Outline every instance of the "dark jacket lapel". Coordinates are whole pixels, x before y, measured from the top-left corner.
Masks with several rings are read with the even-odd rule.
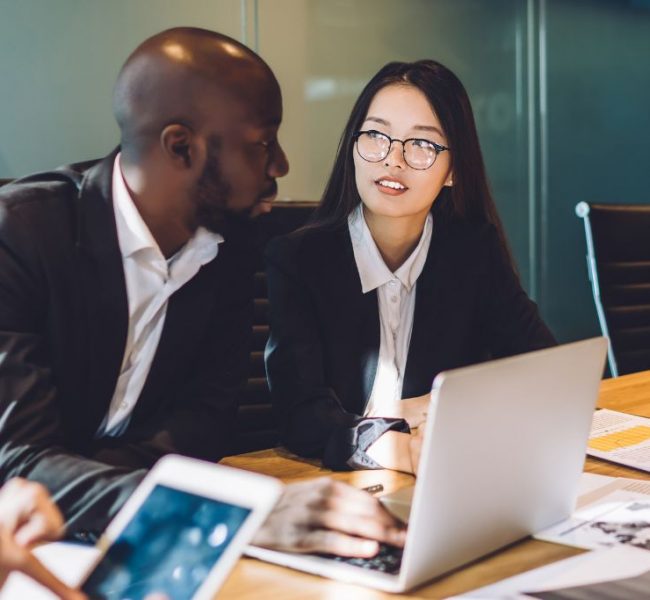
[[[216,258],[202,266],[196,274],[169,298],[164,325],[145,385],[133,413],[132,424],[147,423],[150,413],[165,411],[162,403],[175,400],[169,393],[169,389],[179,389],[192,378],[191,374],[181,369],[192,363],[187,357],[196,356],[197,349],[206,338],[215,336],[222,339],[224,344],[228,344],[228,338],[225,331],[208,329],[219,318],[226,320],[236,304],[252,304],[253,294],[250,287],[257,258],[255,254],[253,223],[236,221],[225,223],[221,231],[225,241],[220,244]]]
[[[83,409],[87,414],[86,421],[98,427],[107,411],[121,367],[128,328],[128,305],[122,260],[118,242],[112,202],[112,172],[116,151],[88,169],[79,183],[80,189],[78,199],[78,235],[80,292],[85,313],[85,342],[82,346],[84,354],[79,358],[85,374],[87,400]]]
[[[220,305],[228,294],[227,284],[224,285],[221,296],[215,294],[215,281],[228,282],[228,277],[225,273],[228,261],[226,243],[223,243],[215,259],[202,267],[196,275],[169,298],[163,329],[144,387],[134,410],[132,419],[133,423],[141,423],[145,420],[143,416],[161,409],[160,403],[163,398],[174,399],[168,394],[169,389],[178,388],[177,381],[188,374],[180,372],[179,365],[188,363],[182,358],[195,354],[195,346],[204,338],[209,319],[215,310],[220,310]],[[212,335],[220,335],[216,330]]]
[[[413,324],[402,393],[403,399],[427,393],[431,385],[431,374],[439,370],[439,366],[445,363],[445,346],[439,342],[448,338],[449,316],[453,314],[455,308],[448,303],[454,295],[445,293],[445,289],[454,279],[455,264],[451,253],[445,251],[449,246],[449,228],[443,225],[438,227],[434,224],[433,233],[426,261],[422,272],[417,280],[416,295]]]
[[[337,322],[329,325],[338,328],[344,341],[342,345],[352,373],[360,373],[360,380],[352,383],[357,388],[356,393],[350,393],[349,397],[365,399],[364,404],[350,409],[362,413],[370,396],[376,373],[380,341],[380,333],[378,304],[376,291],[363,294],[348,228],[346,227],[332,235],[324,236],[317,244],[320,267],[310,267],[317,281],[316,288],[325,291],[325,301],[340,309],[333,312]],[[325,289],[321,282],[331,282]],[[332,314],[331,309],[325,314]],[[307,253],[308,259],[312,253]]]

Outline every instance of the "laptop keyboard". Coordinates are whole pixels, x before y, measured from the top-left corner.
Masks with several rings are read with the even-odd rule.
[[[400,570],[403,552],[401,548],[390,546],[385,544],[381,544],[378,554],[369,558],[357,558],[345,557],[334,555],[321,555],[324,557],[329,558],[337,562],[340,562],[363,568],[391,574],[397,574]]]

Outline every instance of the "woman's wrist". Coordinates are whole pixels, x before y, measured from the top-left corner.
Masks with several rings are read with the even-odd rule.
[[[394,431],[387,431],[374,442],[366,451],[369,456],[384,468],[401,471],[409,473],[414,473],[413,469],[410,450],[410,434]]]

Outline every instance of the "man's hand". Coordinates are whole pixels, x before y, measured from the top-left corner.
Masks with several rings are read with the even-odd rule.
[[[340,482],[325,478],[287,485],[277,505],[253,540],[255,545],[281,550],[310,553],[315,552],[335,554],[345,556],[372,557],[379,551],[379,542],[403,547],[406,535],[404,525],[400,523],[385,510],[378,501],[368,493]]]
[[[65,600],[81,600],[86,597],[79,592],[68,587],[53,575],[34,557],[29,548],[36,542],[58,539],[62,535],[64,528],[62,516],[50,498],[45,488],[39,484],[19,479],[13,479],[6,483],[0,491],[0,586],[4,583],[10,571],[17,570],[32,578]]]

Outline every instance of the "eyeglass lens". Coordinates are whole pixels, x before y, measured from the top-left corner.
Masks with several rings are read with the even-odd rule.
[[[390,153],[391,141],[389,137],[378,132],[371,131],[362,133],[358,136],[357,143],[357,148],[360,155],[363,159],[372,162],[377,162],[383,160]],[[437,157],[437,153],[434,146],[425,140],[420,140],[414,139],[403,143],[398,140],[392,140],[403,144],[403,153],[406,163],[413,168],[418,169],[426,169],[433,165]]]

